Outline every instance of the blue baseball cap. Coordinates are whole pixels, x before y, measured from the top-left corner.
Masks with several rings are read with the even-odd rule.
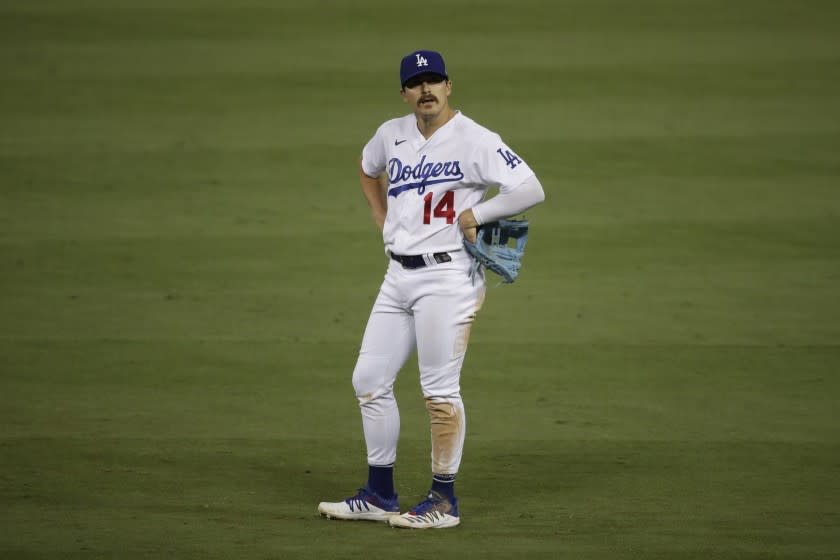
[[[439,52],[426,50],[419,50],[413,52],[402,59],[400,70],[400,74],[401,86],[404,86],[407,81],[418,75],[428,73],[432,73],[440,75],[448,80],[448,78],[443,57]]]

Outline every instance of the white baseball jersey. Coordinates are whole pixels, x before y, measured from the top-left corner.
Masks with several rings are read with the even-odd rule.
[[[503,142],[500,136],[458,112],[453,118],[434,133],[430,139],[425,139],[418,129],[415,115],[411,114],[385,122],[362,150],[362,168],[369,177],[378,177],[383,171],[388,175],[387,214],[382,232],[386,250],[399,255],[413,255],[461,250],[463,246],[462,235],[457,219],[457,215],[482,201],[490,187],[515,188],[534,174],[530,167]]]

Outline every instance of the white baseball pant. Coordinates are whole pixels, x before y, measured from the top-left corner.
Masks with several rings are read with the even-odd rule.
[[[391,261],[368,321],[353,377],[353,384],[360,406],[369,465],[381,466],[394,464],[396,457],[400,426],[400,417],[393,389],[397,375],[416,347],[422,392],[430,415],[432,447],[431,451],[432,473],[456,475],[462,458],[466,423],[464,408],[460,392],[460,373],[464,362],[471,325],[484,300],[485,284],[483,274],[479,273],[473,282],[468,273],[473,260],[463,251],[454,251],[451,262],[435,263],[433,259],[425,259],[434,264],[418,269],[406,269],[399,263]]]

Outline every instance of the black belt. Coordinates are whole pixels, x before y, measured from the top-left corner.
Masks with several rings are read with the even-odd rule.
[[[425,267],[427,264],[424,255],[398,255],[391,253],[390,257],[401,264],[405,269],[416,269]],[[444,252],[431,254],[435,262],[440,263],[450,262],[452,258],[448,253]]]

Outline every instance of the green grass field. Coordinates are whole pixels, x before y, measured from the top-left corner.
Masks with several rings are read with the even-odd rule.
[[[7,0],[0,5],[0,558],[139,558],[286,559],[290,558],[840,559],[840,4],[826,0],[458,1],[203,1]],[[467,445],[458,484],[463,522],[456,530],[416,533],[319,519],[316,503],[351,495],[366,477],[361,424],[350,380],[361,334],[387,262],[356,181],[359,150],[383,120],[407,112],[398,95],[398,59],[417,47],[443,50],[454,83],[453,105],[498,133],[536,170],[547,192],[547,202],[529,213],[533,228],[523,273],[515,285],[493,288],[475,326],[462,382],[468,417]],[[403,423],[396,482],[404,508],[415,504],[429,484],[428,427],[413,360],[397,382]]]

